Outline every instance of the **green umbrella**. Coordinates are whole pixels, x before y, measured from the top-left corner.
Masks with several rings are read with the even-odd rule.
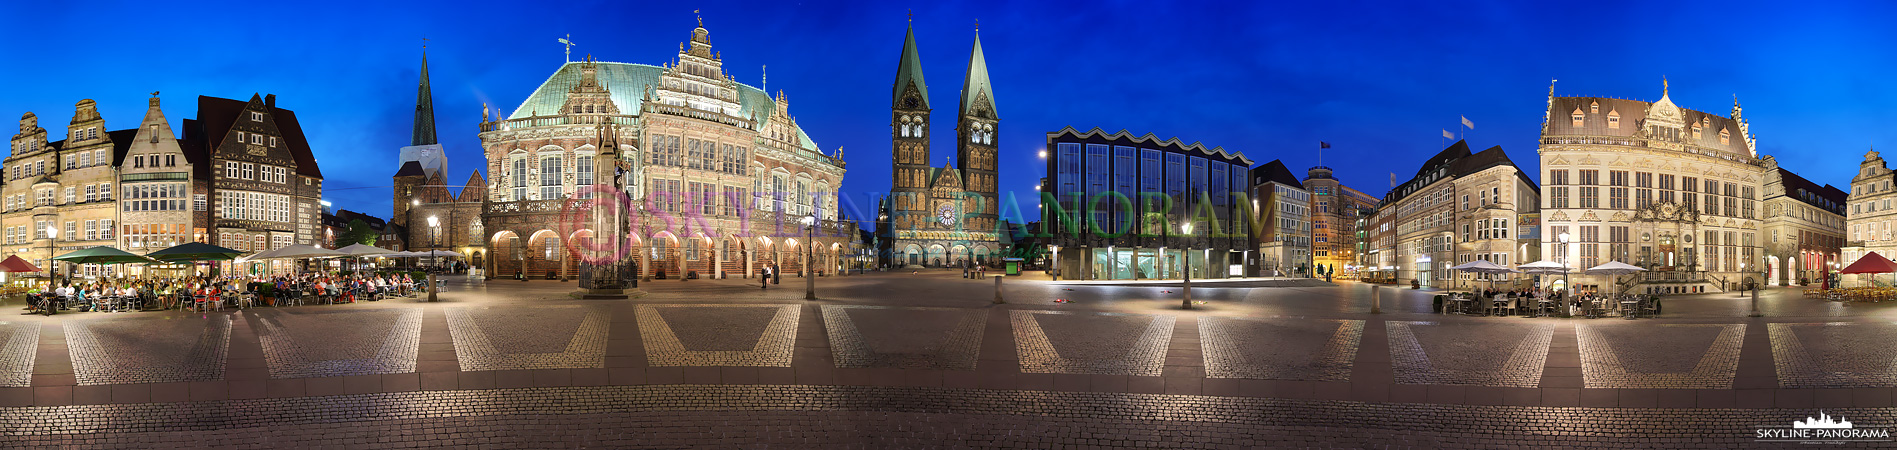
[[[173,262],[204,261],[218,261],[234,259],[245,252],[198,242],[191,242],[152,252],[146,256],[162,261]]]
[[[152,262],[149,258],[133,254],[108,246],[97,246],[54,257],[54,260],[77,264],[143,263]]]

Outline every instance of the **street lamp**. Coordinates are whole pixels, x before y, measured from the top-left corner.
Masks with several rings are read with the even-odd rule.
[[[49,223],[46,229],[48,248],[48,259],[46,260],[48,272],[48,277],[53,286],[57,285],[56,274],[54,268],[56,261],[52,259],[54,255],[54,242],[57,237],[59,231]]]
[[[435,245],[438,245],[439,236],[439,222],[436,216],[431,215],[427,218],[430,228],[435,230],[431,245],[430,254],[431,263],[435,263]],[[433,302],[437,300],[437,295],[436,270],[430,270],[427,277],[428,287],[429,301]]]
[[[1563,232],[1558,235],[1558,239],[1561,245],[1561,260],[1563,272],[1563,281],[1564,285],[1562,295],[1560,307],[1564,309],[1563,315],[1565,313],[1565,309],[1569,307],[1567,300],[1573,289],[1570,279],[1569,274],[1573,269],[1569,266],[1570,253],[1572,249],[1569,248],[1571,237],[1569,233]]]
[[[1191,271],[1190,258],[1191,253],[1193,224],[1189,221],[1181,225],[1182,234],[1186,235],[1187,242],[1185,251],[1181,253],[1185,262],[1185,266],[1182,271],[1182,276],[1183,286],[1182,309],[1193,309],[1191,298],[1190,271]]]
[[[806,257],[802,268],[805,273],[806,283],[806,300],[817,300],[814,290],[814,285],[815,273],[811,270],[811,266],[814,256],[814,230],[817,224],[817,217],[813,214],[802,219],[807,231],[807,239],[805,243],[806,249]]]

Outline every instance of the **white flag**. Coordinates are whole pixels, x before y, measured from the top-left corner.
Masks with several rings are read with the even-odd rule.
[[[1469,129],[1473,129],[1474,127],[1472,121],[1466,118],[1466,116],[1462,116],[1461,121],[1463,126]]]
[[[1443,130],[1441,135],[1445,138],[1450,139],[1455,139],[1455,135],[1453,133],[1446,131],[1448,130]]]
[[[1394,173],[1392,171],[1390,174],[1390,185],[1393,189],[1397,184],[1396,181],[1396,177]]]

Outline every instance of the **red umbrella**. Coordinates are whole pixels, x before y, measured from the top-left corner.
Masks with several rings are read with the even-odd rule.
[[[41,270],[30,263],[20,258],[16,255],[12,255],[3,260],[0,260],[0,272],[40,272]]]
[[[1865,274],[1888,273],[1897,273],[1897,262],[1894,262],[1882,256],[1875,252],[1869,252],[1852,264],[1840,270],[1839,273],[1846,274]]]

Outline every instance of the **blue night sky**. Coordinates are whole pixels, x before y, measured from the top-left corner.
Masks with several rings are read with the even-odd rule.
[[[888,97],[910,8],[940,130],[949,131],[977,19],[1001,113],[1002,190],[1032,195],[1045,134],[1067,126],[1148,133],[1242,152],[1259,164],[1281,158],[1299,174],[1317,163],[1317,141],[1333,143],[1324,160],[1346,184],[1380,196],[1392,171],[1405,179],[1443,145],[1439,130],[1456,131],[1459,115],[1475,121],[1469,140],[1478,149],[1500,144],[1530,174],[1538,172],[1535,144],[1550,78],[1558,95],[1658,99],[1662,75],[1671,80],[1673,100],[1686,108],[1725,114],[1736,93],[1765,154],[1820,184],[1846,185],[1864,151],[1873,143],[1897,143],[1897,93],[1887,81],[1897,69],[1891,3],[1675,2],[1234,2],[1230,4],[1128,1],[1056,3],[996,2],[667,2],[659,10],[629,2],[370,4],[265,2],[185,6],[108,2],[28,2],[11,4],[0,22],[10,67],[0,71],[0,114],[38,113],[58,140],[75,101],[96,99],[111,129],[136,127],[150,91],[161,91],[173,125],[195,115],[195,95],[248,99],[253,93],[276,93],[279,106],[297,111],[327,178],[326,196],[339,208],[388,215],[397,148],[408,143],[422,37],[427,39],[440,139],[448,148],[451,183],[483,166],[475,131],[483,101],[509,113],[563,62],[558,37],[572,34],[575,60],[588,53],[602,60],[654,64],[670,61],[694,25],[692,9],[701,8],[712,43],[737,81],[758,86],[762,64],[770,66],[769,90],[789,93],[793,115],[827,153],[841,146],[850,165],[844,189],[853,196],[889,187]],[[951,133],[936,134],[934,161],[954,155]]]

